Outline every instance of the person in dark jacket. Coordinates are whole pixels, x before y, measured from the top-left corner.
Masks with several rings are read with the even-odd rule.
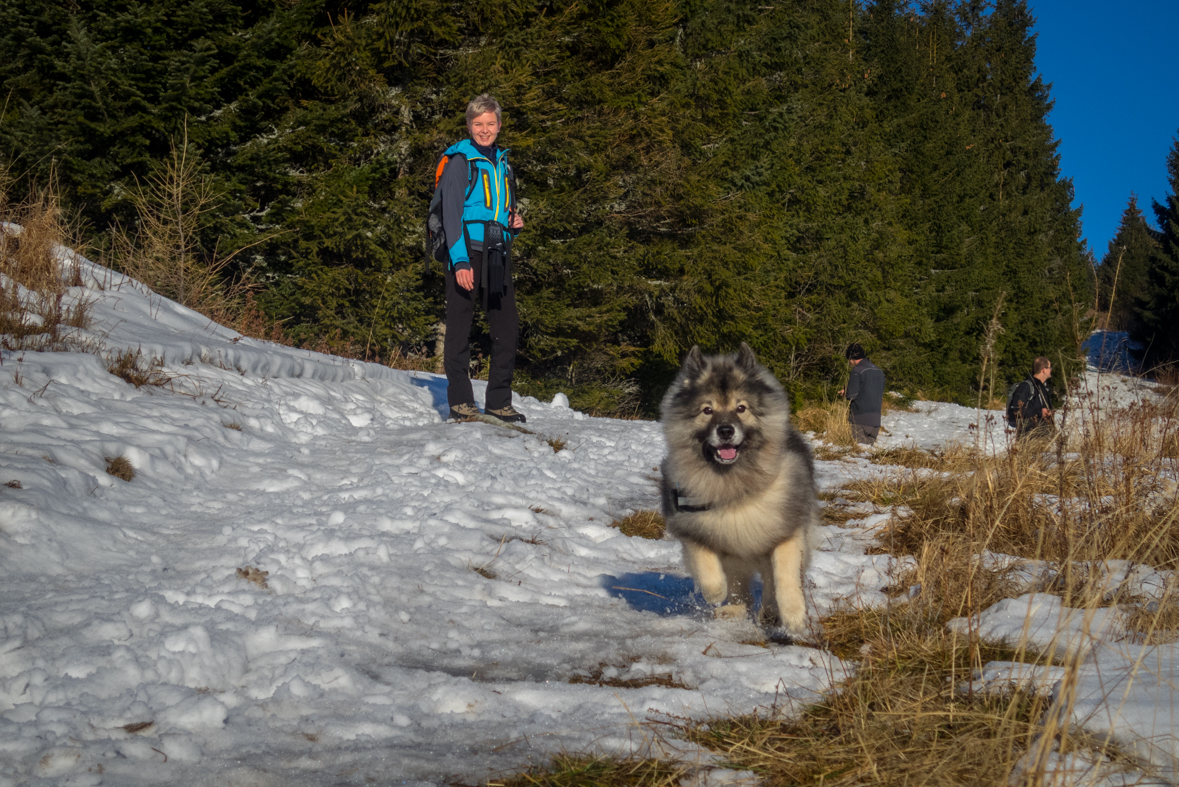
[[[1050,437],[1055,425],[1053,395],[1047,384],[1052,372],[1051,361],[1042,355],[1033,361],[1032,374],[1017,386],[1012,395],[1013,407],[1016,417],[1017,441],[1032,437]]]
[[[882,403],[886,383],[884,373],[866,357],[864,350],[859,344],[852,343],[846,350],[846,356],[851,366],[851,370],[847,387],[838,392],[850,402],[849,413],[849,420],[855,442],[870,445],[875,442],[880,431]]]
[[[443,227],[449,256],[446,277],[446,317],[443,355],[451,417],[461,419],[479,415],[469,378],[470,332],[476,298],[480,298],[489,324],[492,344],[485,407],[486,414],[507,422],[525,422],[526,416],[513,408],[511,388],[518,340],[519,321],[510,267],[510,242],[525,223],[515,211],[514,183],[507,157],[508,149],[500,149],[496,143],[502,120],[501,107],[495,99],[485,94],[474,98],[467,107],[466,118],[470,138],[451,146],[445,153],[450,158],[440,179]]]

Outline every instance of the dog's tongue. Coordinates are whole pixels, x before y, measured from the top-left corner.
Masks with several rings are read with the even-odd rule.
[[[718,456],[725,461],[730,461],[736,458],[737,454],[737,449],[732,446],[722,446],[717,449]]]

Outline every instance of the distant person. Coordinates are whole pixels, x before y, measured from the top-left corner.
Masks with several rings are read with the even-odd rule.
[[[884,373],[867,358],[861,345],[854,343],[848,346],[845,355],[851,366],[851,370],[847,387],[838,393],[850,402],[849,419],[854,440],[860,444],[873,445],[879,434],[881,423],[882,402],[886,383]]]
[[[491,344],[490,364],[485,403],[485,414],[506,422],[525,422],[526,416],[513,408],[511,387],[518,341],[519,321],[511,269],[511,242],[525,223],[515,210],[515,184],[507,158],[507,150],[496,146],[502,120],[502,109],[495,99],[485,94],[472,99],[465,112],[469,137],[448,148],[445,155],[449,158],[437,187],[441,189],[443,227],[449,256],[446,277],[446,315],[443,360],[448,383],[447,394],[451,417],[459,420],[479,415],[469,376],[471,326],[476,299],[480,299],[490,327]]]
[[[1042,356],[1034,359],[1031,375],[1019,384],[1011,394],[1008,409],[1009,423],[1016,428],[1016,439],[1021,440],[1031,437],[1050,437],[1055,426],[1053,396],[1052,392],[1047,384],[1052,372],[1051,361],[1047,358]]]

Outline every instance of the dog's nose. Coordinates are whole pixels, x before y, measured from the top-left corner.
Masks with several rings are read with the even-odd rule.
[[[716,433],[719,438],[723,440],[731,440],[735,434],[735,429],[732,425],[726,424],[721,424],[716,429]]]

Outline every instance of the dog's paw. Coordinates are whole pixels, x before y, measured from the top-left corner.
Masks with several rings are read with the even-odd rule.
[[[736,603],[732,604],[725,604],[715,607],[713,611],[716,618],[724,620],[739,619],[743,619],[747,614],[747,608],[745,604],[741,603]]]

